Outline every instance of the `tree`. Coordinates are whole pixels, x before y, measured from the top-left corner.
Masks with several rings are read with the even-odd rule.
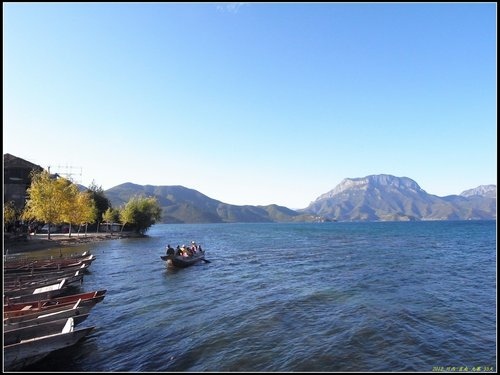
[[[74,184],[68,197],[68,203],[67,207],[69,210],[66,214],[66,221],[70,223],[69,237],[71,234],[71,225],[78,225],[78,235],[82,225],[87,225],[87,224],[95,221],[96,217],[96,210],[95,203],[88,191],[82,192],[78,191],[78,190]]]
[[[108,229],[110,224],[120,221],[120,212],[116,209],[114,209],[110,207],[102,214],[102,220],[107,223],[108,223]],[[112,232],[112,227],[111,229],[111,234]]]
[[[64,189],[66,185],[65,181],[57,182],[60,180],[52,178],[46,170],[39,172],[32,172],[31,186],[27,189],[28,199],[24,210],[22,214],[23,219],[28,220],[35,219],[49,224],[48,239],[50,239],[50,224],[55,224],[62,221],[64,210]]]
[[[120,212],[120,219],[122,223],[122,229],[128,223],[133,224],[135,232],[144,235],[147,230],[161,218],[161,209],[155,197],[148,197],[134,196],[127,202],[125,206]]]
[[[18,214],[17,210],[16,209],[14,201],[10,201],[4,204],[4,232],[8,232],[8,228],[12,226],[15,222],[17,220]]]
[[[76,206],[77,197],[79,193],[78,188],[68,180],[64,179],[58,179],[57,182],[59,188],[58,192],[59,192],[62,203],[61,221],[69,224],[69,229],[68,236],[71,237],[72,224],[75,224],[78,216],[78,209]]]
[[[90,186],[89,186],[87,191],[90,193],[92,199],[94,200],[96,209],[96,214],[97,230],[99,230],[99,225],[102,218],[107,209],[112,208],[112,206],[108,198],[105,196],[104,191],[101,186],[97,186],[97,185],[93,180]]]
[[[69,236],[71,236],[71,229],[73,224],[79,226],[95,220],[95,205],[89,193],[84,192],[80,192],[75,184],[68,180],[63,178],[53,178],[47,171],[33,172],[30,188],[27,190],[28,198],[25,209],[23,213],[23,218],[39,220],[49,224],[48,237],[50,240],[50,224],[69,223]]]

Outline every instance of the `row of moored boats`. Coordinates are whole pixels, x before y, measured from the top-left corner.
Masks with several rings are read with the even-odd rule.
[[[95,327],[91,326],[83,327],[79,324],[85,321],[93,307],[105,298],[106,289],[84,292],[80,290],[87,269],[95,259],[94,254],[86,253],[51,259],[37,259],[27,260],[5,259],[4,266],[4,370],[11,371],[20,370],[42,359],[57,350],[72,346],[87,336]]]

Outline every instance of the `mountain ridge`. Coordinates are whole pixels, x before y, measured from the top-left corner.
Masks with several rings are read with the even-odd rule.
[[[128,182],[109,189],[104,192],[114,207],[120,206],[126,203],[130,197],[136,195],[153,196],[157,198],[162,211],[162,222],[167,223],[214,223],[237,222],[311,222],[319,220],[308,213],[301,213],[282,206],[273,204],[265,206],[258,206],[244,205],[240,206],[228,204],[211,198],[195,190],[180,185],[168,186],[138,185]]]
[[[403,221],[426,220],[460,220],[483,219],[496,219],[496,185],[481,186],[465,191],[465,195],[455,195],[440,197],[427,193],[413,180],[407,177],[398,177],[383,174],[379,175],[372,175],[360,178],[349,178],[345,179],[333,189],[326,193],[321,195],[307,207],[298,212],[305,212],[332,220],[345,221]]]
[[[162,223],[218,223],[241,222],[310,222],[333,221],[406,221],[429,220],[496,220],[496,185],[482,185],[465,191],[459,195],[440,197],[427,193],[413,179],[406,177],[397,177],[385,174],[354,178],[346,178],[333,189],[321,195],[306,208],[293,210],[286,207],[273,204],[265,206],[239,205],[232,205],[211,198],[195,190],[179,185],[166,186],[140,185],[129,182],[123,183],[105,191],[106,195],[114,207],[120,206],[127,202],[129,198],[135,195],[156,196],[163,212]]]

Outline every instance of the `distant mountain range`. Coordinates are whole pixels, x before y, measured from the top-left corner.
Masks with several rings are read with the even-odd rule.
[[[210,198],[195,190],[180,186],[164,186],[138,185],[131,183],[125,183],[104,191],[106,196],[114,207],[119,207],[127,202],[129,198],[135,195],[152,196],[156,197],[162,209],[162,223],[213,223],[236,222],[310,222],[318,219],[307,213],[301,213],[279,205],[257,206],[246,205],[240,206],[227,204]]]
[[[459,195],[440,197],[426,193],[415,181],[406,177],[396,177],[389,175],[373,175],[361,178],[346,178],[332,190],[320,196],[306,208],[298,211],[340,221],[400,221],[423,220],[463,220],[496,219],[496,185],[481,186],[464,192]]]
[[[195,190],[180,186],[157,186],[126,183],[114,187],[104,192],[114,207],[119,207],[128,201],[133,195],[156,196],[163,211],[162,223],[213,223],[236,222],[308,222],[331,221],[406,221],[429,220],[496,220],[496,185],[485,185],[465,191],[459,195],[440,197],[426,193],[416,182],[409,178],[382,174],[358,178],[346,178],[332,190],[320,196],[305,209],[293,210],[279,205],[255,206],[248,205],[240,206],[227,204],[210,198]]]

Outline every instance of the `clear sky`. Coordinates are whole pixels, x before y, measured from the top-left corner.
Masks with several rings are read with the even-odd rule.
[[[259,205],[276,204],[301,209],[345,179],[384,173],[414,179],[426,192],[443,197],[485,184],[496,184],[497,132],[497,3],[7,3],[3,3],[3,151],[56,171],[72,172],[75,181],[88,185],[93,181],[105,190],[125,182],[148,185],[182,185],[226,203]]]

